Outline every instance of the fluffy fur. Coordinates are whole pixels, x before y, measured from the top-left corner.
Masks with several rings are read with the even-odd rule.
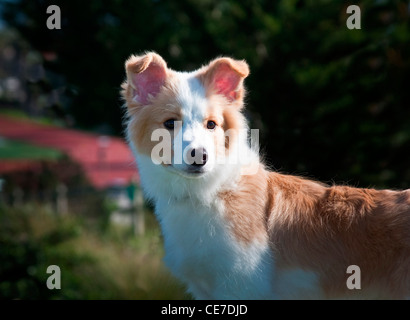
[[[248,146],[247,136],[237,133],[248,128],[241,112],[245,92],[243,81],[250,71],[246,62],[223,57],[216,59],[198,70],[191,72],[177,72],[170,69],[159,55],[149,52],[140,56],[131,56],[125,63],[127,78],[122,87],[128,115],[127,138],[136,158],[144,192],[155,203],[155,211],[163,232],[166,254],[165,261],[173,274],[187,284],[189,290],[197,299],[302,299],[379,298],[402,299],[410,297],[410,191],[377,190],[325,185],[314,181],[269,171],[259,159],[258,154]],[[151,138],[156,129],[164,129],[164,123],[170,119],[181,121],[182,126],[169,131],[172,138],[172,162],[159,164],[153,162],[153,150],[160,141]],[[175,156],[182,157],[193,148],[207,151],[208,161],[194,173],[188,162],[176,163]],[[358,265],[361,271],[361,289],[349,289],[346,284],[349,276],[346,269],[351,265]],[[210,129],[206,126],[212,120],[217,127]],[[181,141],[182,145],[177,148],[175,141]],[[228,139],[225,132],[231,132]]]

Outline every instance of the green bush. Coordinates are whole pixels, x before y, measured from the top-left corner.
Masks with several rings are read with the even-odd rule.
[[[111,226],[104,232],[91,228],[87,222],[77,217],[56,215],[39,206],[29,205],[21,208],[0,207],[0,299],[184,299],[189,298],[182,285],[172,278],[162,263],[163,251],[158,227],[150,228],[142,238],[136,238],[118,226]],[[61,289],[48,289],[46,283],[51,274],[45,273],[49,265],[58,265],[61,271]]]

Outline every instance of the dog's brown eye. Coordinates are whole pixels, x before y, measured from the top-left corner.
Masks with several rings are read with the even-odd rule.
[[[210,120],[210,121],[207,122],[207,129],[210,129],[211,130],[215,128],[216,127],[216,123],[215,122]]]
[[[166,128],[170,130],[173,130],[174,128],[175,123],[174,125],[175,120],[174,119],[170,119],[164,122],[165,129]]]

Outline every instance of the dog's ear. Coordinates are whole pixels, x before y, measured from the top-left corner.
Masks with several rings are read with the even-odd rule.
[[[235,60],[230,58],[219,58],[212,61],[208,66],[204,68],[204,72],[200,76],[205,88],[213,94],[218,94],[222,95],[230,102],[241,102],[243,98],[244,92],[243,81],[249,74],[249,69],[248,64],[244,61]]]
[[[125,65],[128,85],[132,87],[131,94],[131,100],[144,105],[149,104],[151,98],[156,96],[165,82],[167,75],[167,66],[165,61],[157,53],[150,52],[142,56],[132,56],[126,61]]]

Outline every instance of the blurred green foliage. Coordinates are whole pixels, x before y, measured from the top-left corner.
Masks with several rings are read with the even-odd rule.
[[[13,140],[0,139],[0,159],[30,159],[34,160],[39,159],[59,159],[62,155],[60,151],[50,148],[36,146],[22,142]]]
[[[247,99],[247,112],[252,128],[260,128],[262,148],[269,164],[282,171],[311,176],[326,182],[344,182],[364,187],[370,186],[399,188],[410,187],[410,170],[408,153],[410,149],[410,51],[409,2],[402,0],[367,0],[359,1],[319,0],[247,0],[243,1],[189,0],[171,1],[149,0],[109,0],[71,1],[16,0],[4,5],[3,18],[40,52],[56,52],[56,59],[44,61],[47,70],[63,75],[65,80],[65,94],[71,97],[71,103],[65,107],[66,112],[74,117],[78,126],[92,128],[106,123],[119,135],[122,130],[122,115],[119,87],[124,78],[123,61],[131,54],[153,49],[163,56],[171,68],[178,70],[191,70],[222,54],[248,60],[252,73],[246,81],[249,93]],[[62,30],[48,30],[46,26],[46,7],[51,4],[60,5],[62,17]],[[361,30],[348,30],[346,9],[352,3],[361,7]],[[49,81],[51,87],[57,85]]]
[[[45,208],[31,204],[16,209],[0,205],[0,299],[166,299],[190,299],[183,286],[172,278],[162,263],[163,248],[158,227],[153,223],[146,235],[137,238],[131,236],[127,230],[112,225],[109,230],[101,232],[84,219],[72,216],[59,216]],[[47,289],[46,281],[51,274],[45,273],[49,265],[58,265],[61,271],[61,289]]]

